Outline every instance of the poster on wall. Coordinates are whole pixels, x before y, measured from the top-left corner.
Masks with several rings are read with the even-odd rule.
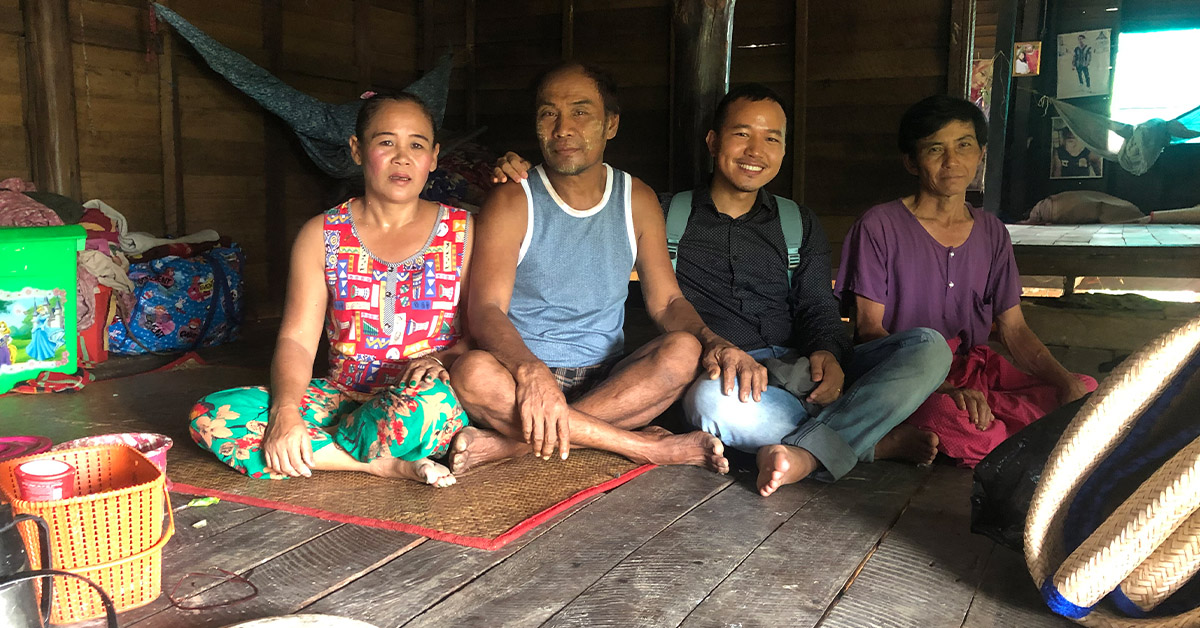
[[[989,118],[994,63],[994,59],[979,59],[973,61],[968,94],[968,99],[983,111],[985,118]],[[975,178],[967,189],[971,191],[984,191],[984,177],[986,169],[986,153],[985,151]]]
[[[1051,154],[1051,179],[1068,179],[1099,178],[1103,177],[1103,159],[1088,148],[1077,138],[1061,117],[1053,117],[1052,121]]]
[[[1094,30],[1059,34],[1057,42],[1057,67],[1058,73],[1057,98],[1063,99],[1102,95],[1108,95],[1110,89],[1111,29]]]
[[[1041,45],[1041,41],[1033,41],[1029,42],[1016,42],[1014,45],[1014,52],[1013,77],[1021,77],[1036,76],[1040,74]]]

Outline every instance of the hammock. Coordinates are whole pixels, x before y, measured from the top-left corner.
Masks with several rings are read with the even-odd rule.
[[[223,76],[234,86],[282,119],[293,129],[305,151],[317,166],[331,176],[341,179],[355,178],[361,174],[361,169],[353,161],[347,141],[354,132],[355,123],[362,100],[340,104],[325,103],[288,85],[244,56],[222,45],[167,7],[155,3],[154,8],[159,18],[170,24],[205,60],[210,67]],[[446,106],[453,57],[447,53],[430,72],[402,90],[422,98],[433,114],[435,127],[440,127]]]
[[[1053,105],[1070,130],[1087,148],[1106,159],[1117,162],[1126,170],[1135,175],[1145,174],[1153,165],[1168,144],[1181,143],[1200,136],[1200,106],[1169,121],[1156,118],[1135,126],[1114,120],[1044,95],[1038,103],[1043,109]],[[1108,135],[1111,130],[1126,139],[1118,153],[1108,149]]]

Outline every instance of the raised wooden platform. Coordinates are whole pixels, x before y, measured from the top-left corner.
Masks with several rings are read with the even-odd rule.
[[[1060,275],[1066,277],[1093,276],[1120,276],[1182,278],[1200,278],[1200,225],[1091,225],[1008,225],[1019,269],[1023,275]]]

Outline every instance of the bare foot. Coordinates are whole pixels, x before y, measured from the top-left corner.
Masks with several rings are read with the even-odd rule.
[[[696,431],[681,435],[676,435],[661,426],[649,426],[636,432],[649,437],[650,447],[643,460],[634,460],[640,462],[647,462],[660,465],[688,465],[701,466],[723,475],[729,471],[729,462],[723,455],[724,444],[716,437],[703,431]]]
[[[381,477],[410,479],[440,488],[450,486],[456,482],[456,478],[446,467],[427,458],[423,458],[415,461],[408,461],[391,457],[380,457],[368,463],[368,472]]]
[[[531,451],[531,445],[510,439],[493,430],[482,429],[468,426],[462,429],[453,439],[449,452],[450,468],[454,474],[460,475],[482,465],[499,460],[525,455]]]
[[[784,485],[797,482],[809,475],[820,466],[819,461],[809,452],[801,448],[780,444],[760,448],[757,453],[757,464],[759,471],[757,486],[761,495],[767,497]]]
[[[883,460],[889,459],[906,461],[920,465],[932,463],[937,454],[939,441],[938,436],[932,432],[922,430],[908,424],[900,424],[894,428],[879,441],[875,447],[874,454],[876,459]]]

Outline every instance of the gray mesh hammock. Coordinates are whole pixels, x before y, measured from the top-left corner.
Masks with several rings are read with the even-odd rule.
[[[306,153],[320,169],[335,178],[348,179],[360,176],[361,170],[352,159],[347,141],[354,132],[355,121],[362,101],[334,104],[323,102],[288,85],[265,69],[216,41],[169,8],[155,2],[154,8],[159,18],[166,22],[198,52],[212,69],[220,74],[231,84],[279,117],[293,129]],[[422,98],[433,114],[435,126],[440,128],[446,106],[453,57],[447,53],[435,67],[403,90]]]

